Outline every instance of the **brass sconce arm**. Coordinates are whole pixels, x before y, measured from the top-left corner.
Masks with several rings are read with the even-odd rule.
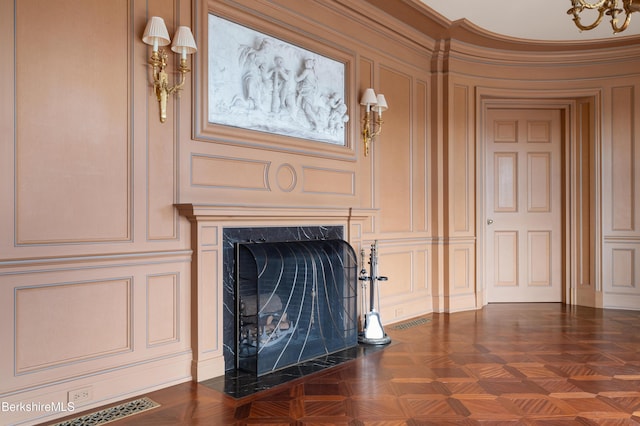
[[[384,94],[378,94],[377,96],[372,88],[365,89],[365,91],[361,99],[360,104],[365,106],[365,113],[363,121],[362,137],[364,142],[365,156],[368,156],[370,146],[375,137],[379,136],[382,130],[383,121],[382,120],[382,112],[388,109],[388,106]]]
[[[369,152],[369,148],[370,144],[374,138],[380,135],[382,128],[383,122],[379,113],[376,118],[372,119],[372,112],[368,110],[365,112],[365,116],[363,120],[363,126],[362,135],[364,143],[365,151],[365,156],[367,156]]]
[[[158,17],[153,17],[149,20],[142,39],[145,43],[153,46],[152,54],[149,62],[152,68],[154,92],[159,103],[160,111],[160,122],[165,123],[167,115],[167,104],[168,96],[174,93],[179,94],[185,83],[186,79],[186,75],[190,70],[187,65],[187,54],[191,54],[196,52],[197,48],[191,31],[188,27],[180,26],[176,32],[171,50],[181,54],[180,64],[177,69],[180,74],[179,80],[175,85],[170,85],[168,75],[166,71],[168,54],[162,49],[158,49],[158,46],[163,46],[169,44],[170,40],[163,19]]]

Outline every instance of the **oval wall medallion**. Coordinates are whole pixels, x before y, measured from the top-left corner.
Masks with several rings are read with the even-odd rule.
[[[279,188],[284,192],[291,192],[295,187],[297,183],[297,175],[294,167],[289,164],[283,164],[278,167],[276,174],[276,181]]]

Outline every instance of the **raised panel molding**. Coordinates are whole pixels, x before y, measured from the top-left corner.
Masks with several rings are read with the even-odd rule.
[[[379,248],[379,274],[388,277],[388,281],[378,283],[381,296],[381,311],[385,321],[393,321],[412,317],[425,312],[431,312],[433,308],[430,304],[425,306],[425,301],[432,293],[432,249],[424,247],[423,243],[402,240],[392,241],[386,240],[384,245]]]
[[[179,341],[180,318],[179,285],[180,280],[177,273],[170,274],[152,275],[147,277],[147,346],[151,346]]]
[[[527,143],[551,143],[551,121],[527,121]]]
[[[471,290],[471,280],[470,280],[472,272],[471,257],[470,248],[454,248],[452,252],[453,263],[452,266],[452,274],[453,278],[452,283],[452,288],[459,291],[462,290]]]
[[[515,120],[494,120],[494,127],[493,142],[498,143],[518,143],[518,122]]]
[[[380,252],[379,257],[379,273],[384,276],[388,276],[389,281],[385,282],[384,281],[377,284],[380,288],[381,297],[388,300],[389,298],[403,294],[409,294],[412,290],[414,258],[412,251],[397,251],[385,250]]]
[[[132,278],[122,278],[102,281],[62,283],[50,285],[19,287],[15,289],[15,374],[22,374],[56,366],[132,351],[132,325],[131,321],[132,297]],[[41,321],[45,312],[46,321]]]
[[[199,154],[193,154],[191,160],[191,184],[194,186],[200,186],[244,190],[269,191],[268,173],[271,162],[219,156],[210,156]]]
[[[449,205],[452,222],[451,231],[458,233],[468,233],[471,229],[471,222],[470,218],[472,206],[473,193],[471,189],[473,185],[474,164],[470,144],[470,107],[469,86],[456,85],[453,90],[453,109],[451,122],[456,124],[450,128],[449,158],[447,166],[449,170],[450,181],[448,190],[450,198]]]
[[[6,51],[15,52],[15,123],[15,222],[16,242],[20,245],[130,241],[132,216],[131,201],[132,166],[130,125],[132,67],[130,62],[132,37],[129,22],[129,1],[115,0],[107,3],[73,2],[73,14],[68,13],[69,8],[52,3],[15,2],[15,45],[10,47],[3,42]],[[65,70],[62,74],[55,72],[43,72],[43,63],[48,70]],[[65,54],[60,54],[59,46],[65,46]],[[40,34],[56,34],[44,38]]]
[[[528,260],[527,263],[529,265],[527,285],[532,286],[552,286],[551,280],[552,274],[551,266],[553,253],[551,251],[551,231],[529,231],[527,235]]]
[[[379,68],[379,88],[375,89],[381,93],[392,94],[394,98],[399,100],[385,113],[383,118],[385,122],[382,132],[373,142],[371,155],[374,160],[373,180],[375,195],[380,211],[380,231],[387,233],[396,232],[409,232],[413,230],[412,206],[413,202],[413,180],[411,163],[412,157],[411,119],[414,79],[399,68],[399,64],[389,65]]]
[[[540,152],[538,153],[527,153],[527,160],[528,164],[527,171],[527,179],[528,193],[527,207],[529,212],[551,212],[551,203],[552,191],[551,184],[552,180],[551,171],[551,154],[548,152]]]
[[[502,152],[494,154],[494,212],[516,212],[518,209],[518,168],[517,153],[509,152]]]
[[[429,179],[429,175],[431,168],[429,163],[430,159],[430,141],[428,135],[430,121],[428,115],[428,87],[427,82],[417,81],[415,85],[415,118],[412,123],[415,128],[413,136],[414,140],[412,157],[413,177],[412,185],[413,195],[413,230],[429,232],[431,228],[431,203],[430,199],[431,193],[431,189]]]
[[[495,264],[494,269],[496,276],[496,286],[504,286],[517,287],[519,283],[518,280],[518,231],[496,231],[494,234],[494,251],[493,256]]]
[[[200,279],[202,282],[198,289],[199,306],[197,307],[198,319],[201,328],[198,338],[200,348],[202,353],[213,353],[217,354],[221,353],[221,346],[222,340],[219,334],[222,329],[221,318],[220,312],[222,308],[221,288],[218,281],[220,264],[219,259],[219,251],[216,249],[203,249],[200,254]]]
[[[313,167],[303,167],[302,171],[303,177],[302,189],[306,193],[344,195],[355,195],[355,174],[353,171]]]
[[[634,86],[616,87],[612,89],[611,138],[611,218],[611,226],[613,231],[635,231],[635,207],[637,198],[635,184],[635,153],[637,149],[634,145]]]
[[[636,263],[636,249],[614,248],[611,253],[612,257],[611,270],[611,286],[613,291],[629,290],[634,289],[636,285],[635,267]]]

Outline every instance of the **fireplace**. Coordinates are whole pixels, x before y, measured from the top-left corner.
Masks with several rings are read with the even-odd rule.
[[[292,207],[202,204],[176,204],[180,214],[189,219],[193,254],[191,273],[192,280],[191,297],[191,340],[193,359],[191,370],[193,378],[199,382],[229,378],[240,375],[255,384],[254,388],[262,388],[266,381],[270,382],[292,370],[299,370],[302,375],[341,361],[343,354],[359,351],[358,346],[323,357],[319,357],[292,367],[280,370],[280,374],[266,374],[261,376],[236,369],[236,335],[235,258],[236,244],[264,242],[346,240],[353,249],[361,246],[363,233],[371,231],[373,210],[347,207]]]
[[[236,368],[259,376],[313,359],[355,346],[357,342],[357,303],[356,299],[357,261],[354,250],[344,240],[333,239],[329,240],[236,243]]]

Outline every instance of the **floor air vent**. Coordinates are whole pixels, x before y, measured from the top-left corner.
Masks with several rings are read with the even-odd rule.
[[[417,319],[402,323],[392,326],[391,328],[395,330],[402,330],[425,324],[431,321],[427,318],[417,318]]]
[[[145,397],[95,412],[84,415],[58,423],[52,426],[93,426],[102,425],[117,420],[146,411],[161,406],[153,400]]]

